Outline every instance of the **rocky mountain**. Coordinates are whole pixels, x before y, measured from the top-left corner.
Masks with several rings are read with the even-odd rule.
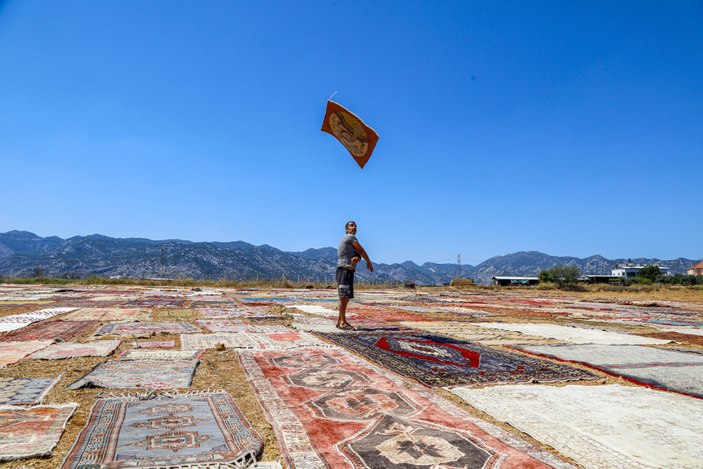
[[[628,262],[645,265],[654,264],[669,268],[672,274],[686,274],[687,269],[696,262],[692,260],[681,258],[673,260],[661,260],[656,258],[620,259],[609,260],[600,255],[596,255],[585,258],[551,256],[537,251],[522,251],[514,253],[491,258],[477,265],[474,270],[473,277],[477,283],[486,284],[490,283],[493,276],[502,275],[527,276],[537,276],[541,271],[556,266],[577,266],[582,274],[610,274],[613,265]]]
[[[228,242],[194,242],[182,240],[152,240],[141,238],[113,238],[101,235],[79,236],[63,239],[55,236],[43,238],[26,231],[0,232],[0,276],[13,277],[24,277],[37,275],[79,277],[95,274],[109,277],[223,279],[245,280],[286,278],[290,280],[329,282],[333,281],[337,254],[336,249],[329,247],[298,252],[285,252],[267,245],[256,246],[242,241]],[[377,281],[392,282],[412,281],[421,285],[447,284],[455,277],[473,278],[479,283],[488,284],[494,275],[537,275],[542,270],[558,265],[576,265],[584,273],[609,273],[613,264],[626,261],[624,259],[608,260],[599,255],[583,259],[572,257],[558,257],[532,251],[493,257],[476,266],[462,265],[460,274],[455,264],[426,263],[419,265],[409,261],[396,264],[375,264],[375,273],[367,272],[363,260],[357,273],[359,280],[367,282]],[[673,273],[684,273],[695,261],[681,258],[669,261],[653,259],[631,259],[637,263],[658,263],[671,269]]]

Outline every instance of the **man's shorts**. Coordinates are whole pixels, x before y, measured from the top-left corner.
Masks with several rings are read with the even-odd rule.
[[[353,289],[354,283],[354,275],[355,271],[347,269],[340,267],[336,268],[336,279],[338,286],[338,293],[340,298],[347,298],[351,299],[354,298],[354,293]]]

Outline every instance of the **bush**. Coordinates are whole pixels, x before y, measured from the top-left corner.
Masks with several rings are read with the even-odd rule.
[[[450,286],[457,288],[466,288],[475,286],[475,281],[474,283],[473,279],[467,278],[456,278],[452,280],[451,279]]]

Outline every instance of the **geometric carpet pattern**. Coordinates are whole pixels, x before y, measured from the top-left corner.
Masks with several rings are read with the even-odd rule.
[[[49,391],[59,380],[59,378],[6,378],[0,377],[0,405],[34,405],[41,401]]]
[[[374,361],[393,371],[405,376],[413,378],[431,387],[438,387],[462,385],[482,385],[508,383],[565,381],[598,378],[593,373],[567,365],[511,352],[494,349],[474,343],[429,334],[415,333],[378,334],[362,333],[344,333],[340,334],[318,333],[318,335]]]
[[[330,467],[373,468],[445,467],[449,468],[513,466],[532,467],[569,467],[564,462],[518,437],[470,416],[449,402],[416,386],[404,382],[342,350],[310,348],[306,350],[260,352],[238,351],[244,371],[255,389],[269,421],[276,433],[280,448],[289,467],[304,468]]]
[[[703,401],[685,396],[638,387],[615,385],[590,386],[570,385],[560,387],[535,385],[531,386],[505,386],[480,389],[456,388],[451,390],[471,405],[553,447],[585,467],[620,468],[647,468],[656,467],[699,468],[703,459],[703,426]]]
[[[126,468],[219,467],[244,467],[253,463],[263,447],[263,441],[251,427],[229,394],[222,392],[164,396],[142,400],[135,398],[99,399],[93,408],[86,426],[79,436],[61,467],[67,469],[107,468],[116,469]]]

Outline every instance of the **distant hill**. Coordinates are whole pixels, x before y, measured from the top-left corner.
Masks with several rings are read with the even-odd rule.
[[[295,281],[333,281],[336,264],[337,248],[328,247],[297,252],[285,252],[267,245],[256,246],[242,241],[226,242],[196,242],[181,240],[153,240],[141,238],[113,238],[101,235],[77,236],[65,239],[54,236],[43,238],[26,231],[10,231],[0,234],[0,275],[10,277],[28,277],[40,272],[50,276],[86,276],[92,274],[114,277],[140,278],[144,277],[245,280],[286,278]],[[476,266],[461,265],[461,276],[475,279],[477,283],[488,284],[494,275],[536,275],[542,270],[558,265],[575,265],[584,273],[607,274],[615,263],[624,262],[624,259],[609,260],[597,255],[585,259],[551,256],[540,252],[530,251],[493,257]],[[412,281],[421,285],[439,285],[448,283],[457,275],[457,265],[430,263],[419,265],[409,261],[395,264],[375,264],[375,273],[367,272],[363,260],[357,274],[361,281]],[[670,268],[673,273],[683,273],[697,261],[680,258],[675,260],[631,259],[639,264],[657,263]]]
[[[473,274],[476,282],[485,284],[490,283],[492,277],[499,275],[536,276],[543,270],[556,266],[577,266],[583,274],[610,274],[614,265],[630,261],[637,264],[655,264],[669,268],[672,274],[685,274],[688,268],[696,262],[688,259],[680,258],[673,260],[663,260],[651,258],[626,259],[622,258],[609,260],[600,255],[596,255],[585,258],[551,256],[537,251],[522,251],[502,256],[496,256],[485,261],[476,266]]]

